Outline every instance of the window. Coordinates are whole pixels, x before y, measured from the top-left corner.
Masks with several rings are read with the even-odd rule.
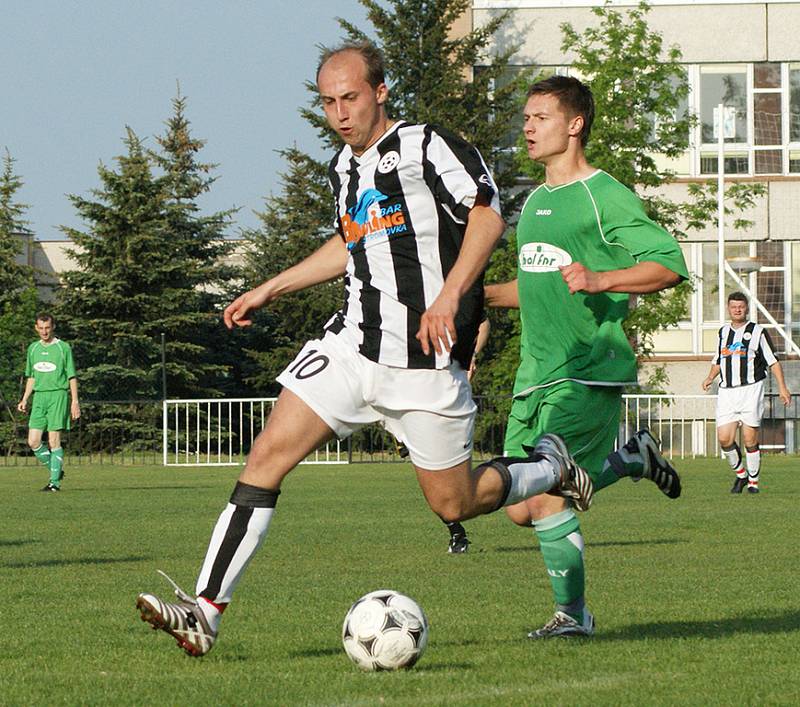
[[[701,66],[699,85],[699,117],[702,148],[700,156],[700,173],[705,174],[717,173],[718,154],[717,147],[720,118],[718,114],[720,103],[724,106],[722,120],[723,124],[724,160],[725,172],[731,174],[749,174],[749,158],[747,149],[748,133],[747,67],[743,65],[727,65],[723,66]]]
[[[796,173],[800,172],[800,64],[790,64],[788,69],[789,81],[789,109],[788,114],[790,151],[789,152],[789,163],[788,167],[790,173]],[[795,143],[795,149],[791,148],[791,143]]]

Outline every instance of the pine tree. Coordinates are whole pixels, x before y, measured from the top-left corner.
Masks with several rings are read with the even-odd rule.
[[[14,160],[6,148],[0,178],[0,421],[0,444],[4,450],[16,443],[19,423],[15,409],[16,403],[21,398],[26,346],[34,337],[33,324],[38,304],[32,269],[17,261],[22,249],[21,234],[29,235],[28,222],[24,217],[29,205],[17,201],[17,193],[24,183],[22,179],[14,170]]]
[[[162,319],[153,323],[165,333],[168,368],[167,388],[170,396],[181,396],[200,391],[210,393],[225,389],[230,392],[229,376],[234,358],[230,337],[221,322],[221,310],[229,299],[231,282],[236,273],[228,260],[235,243],[225,237],[225,231],[230,226],[235,209],[203,215],[196,200],[209,191],[216,180],[211,174],[217,165],[199,161],[199,154],[206,141],[192,137],[190,122],[186,116],[186,98],[179,94],[173,100],[173,113],[167,122],[165,135],[156,138],[161,150],[148,153],[164,174],[163,182],[167,191],[166,218],[172,251],[176,266],[164,287],[165,306]],[[187,371],[177,368],[179,361],[186,360],[186,343],[193,344],[196,356],[188,358],[194,378],[190,385],[185,384]]]
[[[258,214],[261,224],[259,228],[244,232],[252,248],[246,257],[246,282],[257,284],[302,260],[322,245],[333,233],[333,202],[327,182],[326,167],[294,147],[281,152],[288,165],[288,171],[282,175],[281,194],[267,200],[265,211]],[[280,298],[256,315],[258,325],[240,333],[242,344],[256,366],[251,366],[247,381],[263,394],[275,394],[279,390],[274,378],[287,364],[306,340],[320,336],[324,323],[342,305],[343,285],[340,281],[324,284]]]

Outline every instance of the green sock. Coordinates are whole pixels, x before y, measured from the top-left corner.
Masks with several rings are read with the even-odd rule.
[[[61,471],[63,466],[63,448],[61,447],[50,450],[50,483],[55,486],[60,486]]]
[[[34,454],[37,458],[46,468],[50,469],[50,459],[51,453],[48,447],[42,442],[39,447],[33,450]]]
[[[599,474],[589,474],[591,475],[595,492],[607,487],[617,482],[622,477],[615,469],[609,457],[604,461],[602,469]],[[639,473],[641,473],[641,465],[639,465]],[[623,474],[627,475],[631,474]]]
[[[563,611],[579,622],[583,622],[583,616],[585,585],[585,574],[583,554],[584,545],[577,517],[571,509],[534,522],[534,526],[540,548],[550,580],[558,610]]]

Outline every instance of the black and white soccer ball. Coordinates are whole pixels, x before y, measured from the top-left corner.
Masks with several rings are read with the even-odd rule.
[[[378,590],[369,593],[357,600],[348,611],[343,623],[342,638],[345,651],[352,661],[363,670],[371,671],[410,668],[419,660],[427,645],[429,629],[428,621],[421,607],[411,598],[392,590]]]

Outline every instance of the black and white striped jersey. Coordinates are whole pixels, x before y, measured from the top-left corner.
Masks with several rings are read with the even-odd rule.
[[[768,368],[777,361],[769,335],[762,326],[754,322],[748,322],[736,330],[729,323],[720,328],[717,353],[712,362],[720,367],[720,387],[729,388],[753,384],[766,378]]]
[[[325,329],[336,334],[346,329],[364,357],[385,365],[404,368],[447,368],[452,357],[467,369],[484,307],[482,276],[462,298],[456,321],[457,342],[451,353],[425,355],[416,337],[422,313],[434,302],[460,251],[470,209],[478,202],[500,211],[498,190],[479,152],[464,140],[436,126],[399,121],[359,157],[347,145],[330,161],[329,178],[336,205],[336,228],[350,252],[345,275],[345,304],[327,324]]]

